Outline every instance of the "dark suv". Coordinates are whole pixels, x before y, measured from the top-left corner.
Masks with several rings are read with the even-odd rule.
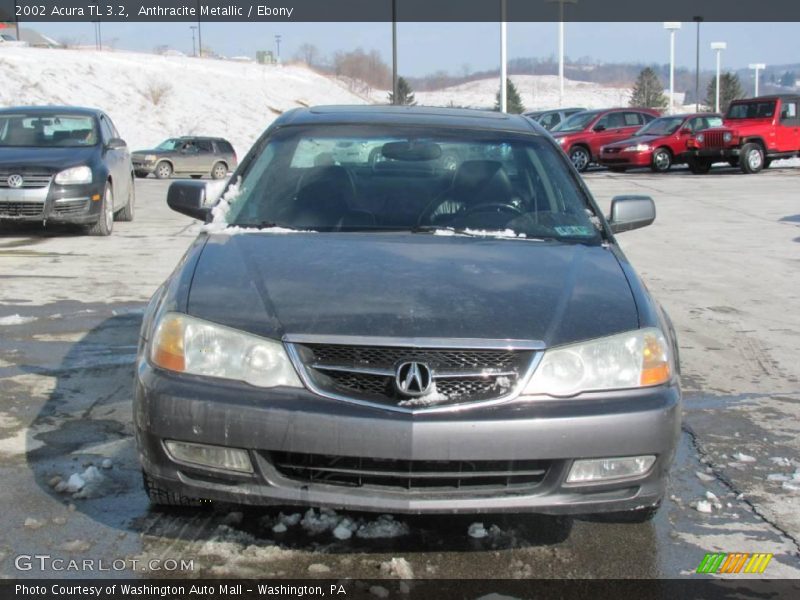
[[[181,137],[168,139],[152,149],[134,151],[132,157],[136,176],[142,178],[153,172],[160,179],[167,179],[174,174],[191,176],[196,179],[208,174],[215,179],[223,179],[231,171],[235,169],[238,163],[236,154],[231,144],[222,138],[202,137]]]

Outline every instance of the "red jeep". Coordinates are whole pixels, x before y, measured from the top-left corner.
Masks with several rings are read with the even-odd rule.
[[[585,171],[591,162],[598,162],[601,146],[631,137],[639,129],[660,115],[658,111],[647,108],[618,108],[614,109],[591,110],[578,113],[568,118],[552,130],[551,134],[567,154],[577,170],[581,172]]]
[[[772,160],[800,155],[800,95],[775,95],[735,101],[730,104],[722,127],[700,131],[690,140],[687,161],[693,173],[703,174],[709,171],[713,163],[726,161],[733,166],[739,166],[744,173],[756,173],[769,166]]]

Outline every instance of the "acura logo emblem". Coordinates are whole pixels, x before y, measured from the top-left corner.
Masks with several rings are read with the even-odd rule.
[[[9,187],[14,189],[21,188],[23,184],[23,177],[18,174],[11,174],[7,179],[7,183]]]
[[[401,394],[411,397],[419,397],[425,395],[430,391],[432,384],[432,375],[429,367],[423,363],[415,362],[406,362],[401,364],[397,367],[395,381],[397,389]]]

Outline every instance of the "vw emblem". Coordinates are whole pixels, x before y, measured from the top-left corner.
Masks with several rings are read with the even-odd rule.
[[[432,384],[432,376],[430,368],[425,363],[413,362],[406,362],[399,365],[396,370],[395,383],[398,391],[405,396],[414,397],[419,397],[426,394],[430,391]]]
[[[10,188],[17,189],[22,187],[23,183],[23,177],[18,174],[11,174],[7,179],[7,183]]]

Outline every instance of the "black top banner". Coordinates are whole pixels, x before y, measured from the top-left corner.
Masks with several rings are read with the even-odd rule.
[[[402,22],[492,22],[496,21],[523,22],[567,21],[582,22],[626,22],[669,21],[690,22],[694,20],[717,22],[800,22],[800,0],[762,0],[755,2],[724,0],[559,0],[229,0],[225,1],[199,0],[0,0],[0,22],[88,22],[93,21],[142,22],[188,21],[221,22],[384,22],[396,20]]]

